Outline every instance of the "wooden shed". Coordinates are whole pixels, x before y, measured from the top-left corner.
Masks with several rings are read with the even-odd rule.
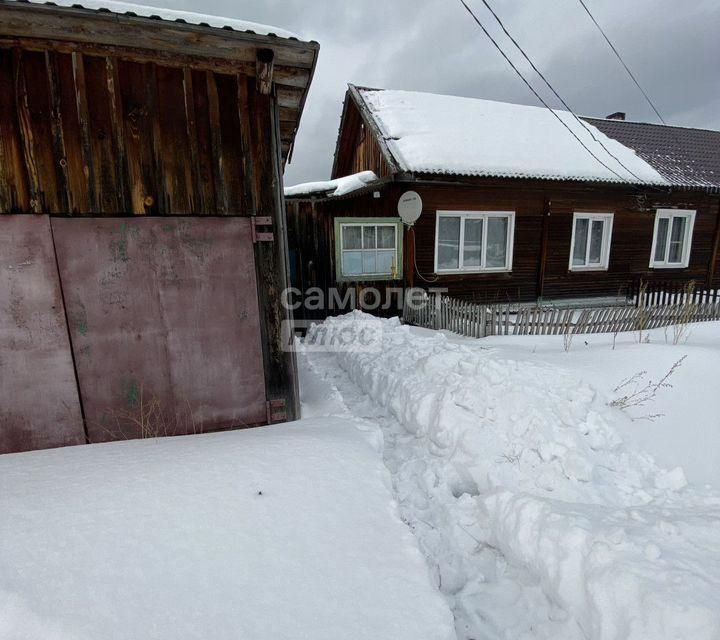
[[[369,89],[350,85],[345,99],[331,180],[286,188],[290,247],[295,286],[305,292],[317,286],[324,291],[324,309],[299,307],[311,319],[348,310],[331,305],[353,290],[356,306],[362,307],[364,290],[378,289],[382,300],[375,313],[396,314],[402,309],[385,294],[412,287],[443,290],[452,298],[488,303],[607,301],[621,299],[642,280],[658,284],[695,282],[698,286],[720,289],[720,132],[625,121],[619,113],[610,118],[579,118],[567,112],[552,113],[544,108],[415,92]],[[398,215],[398,201],[411,190],[422,200],[422,214],[412,227],[403,226]],[[363,299],[378,302],[375,293]]]
[[[296,364],[288,345],[287,314],[280,301],[289,276],[282,181],[320,48],[286,31],[249,22],[114,2],[48,3],[0,0],[0,453],[113,439],[191,433],[295,419],[298,415]]]

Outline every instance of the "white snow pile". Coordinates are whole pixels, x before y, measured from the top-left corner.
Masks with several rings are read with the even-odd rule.
[[[265,428],[216,434],[124,442],[0,456],[0,639],[5,640],[273,640],[308,638],[315,640],[449,640],[453,635],[452,617],[445,601],[432,585],[414,537],[399,518],[388,487],[389,481],[371,433],[348,427],[345,420],[321,418]]]
[[[155,7],[142,4],[127,3],[116,0],[52,0],[55,5],[66,7],[79,7],[91,10],[104,10],[120,14],[133,13],[141,17],[158,17],[164,20],[173,21],[181,20],[191,24],[199,25],[204,24],[216,28],[228,27],[237,31],[251,31],[259,35],[273,35],[283,38],[289,38],[302,39],[298,35],[292,32],[272,26],[248,21],[186,11]],[[46,4],[45,0],[28,0],[32,3],[39,4]]]
[[[409,91],[358,89],[395,158],[405,171],[464,175],[583,180],[610,182],[666,184],[665,179],[633,150],[610,138],[585,121],[579,122],[569,111],[553,110],[563,123],[558,121],[548,109],[494,101]],[[583,148],[562,123],[566,125],[600,161]]]
[[[368,186],[378,181],[377,175],[372,171],[364,171],[328,181],[320,181],[304,183],[284,188],[284,195],[287,197],[309,195],[321,195],[327,197],[337,197],[348,194]]]
[[[498,346],[483,347],[484,341],[461,341],[355,312],[309,330],[303,357],[312,373],[336,389],[349,414],[379,422],[384,436],[384,460],[390,471],[402,517],[413,530],[433,572],[435,582],[454,609],[458,638],[577,640],[711,640],[720,637],[720,495],[688,484],[681,468],[661,469],[650,455],[624,443],[616,427],[631,421],[625,413],[608,405],[609,398],[569,370],[543,360],[507,358]],[[376,348],[321,352],[317,343],[356,332],[379,335]]]

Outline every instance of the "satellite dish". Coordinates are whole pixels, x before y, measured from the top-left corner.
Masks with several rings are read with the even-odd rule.
[[[422,200],[419,194],[414,191],[406,191],[399,199],[397,208],[398,213],[404,224],[411,226],[418,220],[422,212]]]

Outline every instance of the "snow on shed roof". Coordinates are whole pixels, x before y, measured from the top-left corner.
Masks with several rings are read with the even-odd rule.
[[[359,173],[353,174],[332,180],[304,183],[284,188],[284,195],[287,197],[317,196],[324,197],[339,197],[365,188],[371,186],[379,180],[376,174],[371,171],[364,171]]]
[[[438,174],[593,181],[638,184],[667,184],[666,179],[632,149],[610,138],[589,123],[581,124],[568,111],[554,110],[558,116],[609,169],[590,155],[548,109],[479,99],[406,91],[357,88],[350,86],[365,104],[361,105],[373,120],[401,171]]]
[[[298,35],[292,32],[272,26],[243,20],[215,16],[211,15],[123,2],[115,0],[54,0],[50,3],[43,0],[13,0],[19,2],[82,9],[120,14],[128,14],[140,17],[154,18],[167,21],[177,21],[215,28],[254,33],[258,35],[266,35],[289,39],[302,39]]]

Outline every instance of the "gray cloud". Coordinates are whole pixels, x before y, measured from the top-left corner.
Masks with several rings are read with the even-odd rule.
[[[330,171],[346,84],[350,82],[370,86],[419,90],[532,104],[536,101],[456,0],[359,0],[330,2],[326,0],[207,0],[200,7],[197,0],[155,0],[149,3],[267,23],[295,31],[321,43],[319,62],[296,144],[292,163],[286,170],[286,184],[326,178]],[[720,128],[720,5],[716,0],[681,2],[673,0],[585,0],[669,123],[685,126]],[[571,106],[580,114],[602,116],[617,110],[626,111],[629,119],[654,121],[654,115],[576,0],[490,0],[506,26]],[[479,0],[471,0],[471,5],[508,52],[513,50]],[[510,56],[530,78],[530,69],[517,53]],[[551,97],[546,89],[541,95]]]

